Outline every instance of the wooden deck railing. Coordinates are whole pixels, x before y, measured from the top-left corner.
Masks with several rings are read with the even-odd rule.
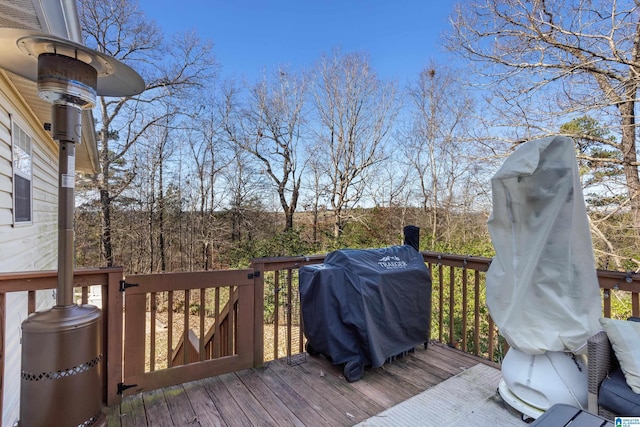
[[[118,403],[130,380],[136,384],[129,392],[232,371],[247,366],[258,366],[271,359],[304,354],[304,339],[298,292],[298,272],[302,265],[323,263],[324,255],[306,257],[284,257],[254,259],[252,269],[212,272],[177,273],[128,276],[125,284],[122,268],[84,270],[76,271],[73,279],[84,304],[89,300],[89,286],[100,285],[102,296],[105,360],[105,401],[110,405]],[[422,255],[432,274],[432,304],[431,339],[500,363],[507,347],[492,321],[484,302],[485,288],[485,273],[492,260],[488,258],[437,253],[425,251]],[[640,274],[598,270],[604,317],[640,316]],[[3,375],[6,319],[6,294],[13,292],[28,292],[28,312],[34,312],[36,305],[36,291],[56,288],[56,271],[0,274],[0,379]],[[0,384],[0,405],[4,386],[3,380]],[[128,284],[134,286],[121,291]]]
[[[491,258],[422,251],[422,255],[432,275],[431,339],[487,359],[500,363],[508,348],[508,344],[499,334],[485,304],[485,276],[491,262]],[[264,354],[263,361],[285,356],[289,357],[303,351],[303,331],[294,323],[283,321],[281,314],[297,308],[288,303],[289,299],[297,300],[298,269],[304,265],[322,263],[325,255],[315,255],[307,257],[284,257],[255,259],[252,264],[255,271],[262,272],[260,279],[264,295],[262,300],[265,305],[262,310],[267,328],[259,333],[258,339],[265,339],[264,348],[269,350]],[[603,316],[623,318],[640,315],[640,273],[597,270],[602,296]],[[620,302],[616,308],[611,304],[614,298]],[[299,314],[290,315],[294,321],[299,318]],[[272,347],[268,343],[279,343]]]
[[[256,348],[255,361],[258,366],[265,361],[285,357],[291,357],[304,351],[303,334],[299,304],[298,283],[298,273],[300,266],[323,263],[324,255],[315,255],[307,257],[285,257],[263,258],[252,260],[252,267],[257,274],[256,283],[256,316],[263,316],[264,321],[255,332]]]

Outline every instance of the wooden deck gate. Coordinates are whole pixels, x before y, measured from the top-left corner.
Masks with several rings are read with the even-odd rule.
[[[235,270],[137,275],[127,276],[121,287],[125,288],[124,309],[124,363],[123,382],[119,387],[119,395],[133,394],[252,367],[254,362],[254,273],[252,269]]]

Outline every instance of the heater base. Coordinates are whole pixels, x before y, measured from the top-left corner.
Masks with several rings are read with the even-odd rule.
[[[511,347],[506,355],[501,366],[502,379],[499,389],[500,394],[507,404],[530,418],[536,418],[555,404],[562,403],[581,408],[587,408],[587,380],[586,357],[569,353],[548,351],[542,354],[531,355]]]
[[[544,413],[544,410],[535,407],[528,404],[520,399],[514,394],[510,390],[503,379],[502,379],[499,384],[498,390],[500,395],[505,402],[510,406],[519,412],[523,415],[523,420],[529,418],[536,419]]]
[[[20,424],[26,427],[47,427],[52,425],[52,420],[56,420],[56,425],[75,426],[87,426],[104,425],[102,409],[102,367],[103,363],[101,323],[103,313],[93,305],[72,306],[57,306],[45,311],[32,313],[22,324],[22,345],[20,403]]]

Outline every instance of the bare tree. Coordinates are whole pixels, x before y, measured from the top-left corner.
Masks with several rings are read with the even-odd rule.
[[[185,130],[183,137],[189,148],[191,187],[190,195],[194,198],[193,212],[198,214],[199,218],[198,225],[192,224],[192,231],[196,232],[200,248],[200,259],[201,263],[197,263],[198,267],[208,270],[213,266],[213,251],[214,241],[222,232],[216,228],[215,211],[222,208],[224,200],[220,189],[217,184],[226,167],[232,162],[233,152],[224,145],[222,138],[221,120],[218,116],[214,103],[214,97],[210,96],[207,101],[191,118],[193,122],[192,126]]]
[[[308,175],[309,182],[307,185],[308,192],[306,194],[310,195],[310,200],[305,203],[305,210],[311,209],[312,215],[312,244],[318,249],[320,241],[318,233],[319,231],[319,219],[320,211],[325,210],[325,206],[321,206],[321,201],[326,197],[327,189],[323,184],[322,175],[322,171],[320,167],[320,162],[317,156],[311,155],[309,163],[309,169],[310,175]]]
[[[157,101],[171,96],[177,98],[186,96],[189,91],[203,84],[213,71],[213,62],[210,43],[202,43],[196,35],[192,33],[174,37],[169,43],[165,43],[163,35],[155,23],[145,18],[136,0],[79,0],[79,13],[86,45],[123,61],[138,71],[146,81],[146,90],[134,98],[109,98],[99,97],[98,106],[100,121],[98,132],[101,173],[95,177],[95,184],[100,194],[102,218],[102,245],[107,266],[114,265],[112,241],[111,204],[131,183],[135,174],[135,163],[129,166],[124,174],[118,175],[114,167],[127,161],[130,148],[141,139],[150,126],[163,121],[176,111],[157,107]]]
[[[307,151],[300,149],[304,123],[304,109],[307,87],[307,82],[302,74],[293,73],[281,67],[271,77],[267,76],[250,88],[246,104],[242,105],[241,94],[234,88],[228,88],[225,97],[227,101],[224,128],[230,140],[249,153],[256,159],[265,173],[275,185],[280,205],[284,212],[285,218],[284,232],[293,229],[293,221],[299,198],[302,172],[305,164],[305,159],[300,157]]]
[[[300,186],[305,160],[299,158],[306,152],[300,148],[304,123],[304,108],[306,99],[307,83],[303,74],[293,73],[284,68],[279,68],[271,77],[266,76],[251,88],[245,105],[241,104],[240,95],[235,87],[226,91],[227,102],[224,128],[230,140],[249,153],[256,159],[265,173],[275,185],[279,201],[285,216],[284,232],[293,229],[293,216],[298,206],[298,199],[300,195]]]
[[[171,118],[169,114],[164,122],[150,128],[143,148],[149,155],[151,161],[148,165],[151,169],[149,186],[151,193],[149,204],[149,225],[150,271],[153,272],[157,270],[156,260],[154,255],[156,244],[159,252],[159,267],[161,272],[165,272],[167,267],[166,234],[166,216],[165,195],[166,189],[165,178],[167,167],[172,155],[175,151],[175,142],[172,136],[174,126],[171,122]],[[167,111],[170,107],[171,99],[167,99]],[[157,233],[153,230],[157,224]],[[155,238],[157,234],[157,243]]]
[[[431,242],[436,242],[443,237],[451,234],[450,226],[451,216],[462,202],[458,197],[462,179],[470,171],[471,159],[469,155],[467,131],[473,110],[472,100],[457,83],[451,70],[446,67],[433,63],[422,70],[415,82],[410,85],[407,91],[411,116],[411,129],[404,137],[404,150],[407,161],[415,173],[421,208],[429,215],[428,234]]]
[[[369,173],[372,167],[384,159],[385,155],[384,148],[393,121],[398,111],[395,88],[393,84],[382,82],[371,67],[368,56],[360,53],[343,54],[336,50],[330,55],[323,55],[315,67],[314,88],[314,99],[319,121],[319,127],[314,155],[318,158],[330,191],[329,201],[334,217],[333,233],[335,239],[339,238],[349,217],[349,208],[353,207],[361,200],[368,179],[374,179]]]
[[[251,162],[247,161],[249,154],[238,145],[232,145],[234,155],[228,168],[223,173],[226,184],[225,191],[227,195],[227,212],[230,218],[231,226],[230,244],[239,245],[245,240],[250,240],[255,229],[260,227],[256,224],[252,224],[252,213],[264,210],[263,199],[260,195],[265,190],[264,178],[256,170]]]
[[[636,102],[640,80],[640,7],[635,0],[535,0],[474,0],[458,7],[453,20],[453,30],[448,39],[449,48],[461,54],[478,67],[476,78],[483,76],[497,88],[496,94],[500,95],[500,111],[506,114],[517,109],[522,119],[518,125],[542,128],[542,132],[557,132],[562,122],[590,112],[595,116],[609,119],[608,127],[616,137],[597,139],[598,143],[605,145],[620,155],[593,157],[591,161],[622,166],[624,173],[626,190],[636,231],[640,233],[640,180],[638,174],[636,131]],[[574,135],[582,139],[594,138],[594,135]]]

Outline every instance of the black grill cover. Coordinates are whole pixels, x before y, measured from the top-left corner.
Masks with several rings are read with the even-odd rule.
[[[358,362],[375,367],[382,366],[388,358],[396,356],[428,341],[430,326],[431,292],[431,277],[421,254],[409,245],[376,249],[360,250],[339,250],[327,254],[324,264],[305,266],[300,269],[300,299],[305,333],[309,344],[315,352],[323,354],[336,363]]]

